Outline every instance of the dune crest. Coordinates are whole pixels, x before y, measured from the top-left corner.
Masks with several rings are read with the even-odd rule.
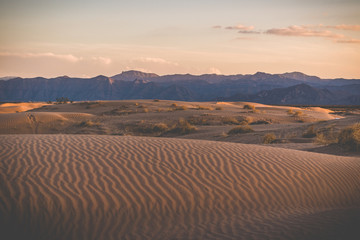
[[[193,140],[134,137],[77,135],[5,135],[0,138],[0,200],[0,222],[9,234],[26,236],[26,239],[216,239],[321,239],[341,238],[348,230],[354,231],[359,226],[348,226],[359,218],[360,200],[360,163],[358,159],[252,145]]]

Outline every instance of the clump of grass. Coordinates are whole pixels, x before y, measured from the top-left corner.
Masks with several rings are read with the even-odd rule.
[[[268,133],[263,137],[262,142],[265,144],[271,144],[275,142],[276,140],[276,135],[273,133]]]
[[[272,120],[270,119],[261,119],[253,122],[251,122],[251,125],[262,124],[271,124],[272,122]]]
[[[309,126],[305,132],[304,132],[302,136],[305,138],[311,138],[316,137],[317,133],[317,130],[316,132],[314,125],[310,125],[312,126]]]
[[[95,122],[90,120],[87,120],[82,122],[81,121],[80,126],[85,127],[89,127],[100,126],[100,123],[99,122]]]
[[[242,125],[244,126],[238,126],[231,129],[228,133],[229,135],[233,135],[237,134],[246,133],[254,132],[254,131],[251,127],[247,125]]]
[[[172,103],[170,106],[170,107],[175,108],[178,106],[176,103]]]
[[[331,125],[324,128],[317,130],[315,141],[315,143],[323,145],[327,145],[331,144],[338,143],[338,138],[337,134],[334,133],[334,130],[332,125]]]
[[[212,108],[203,106],[199,105],[201,106],[197,106],[196,109],[197,110],[214,110]]]
[[[138,104],[136,101],[135,106],[139,106],[139,102]]]
[[[193,132],[197,130],[195,126],[191,125],[189,122],[184,119],[181,118],[174,124],[168,132],[170,133],[183,134],[187,134]]]
[[[241,123],[235,118],[233,117],[222,117],[221,119],[221,123],[224,124],[231,124],[236,125]]]
[[[288,115],[293,115],[294,113],[293,109],[288,109],[287,112]]]
[[[159,99],[155,99],[152,101],[156,102],[160,102],[160,100]]]
[[[250,104],[245,104],[243,107],[243,109],[255,110],[255,106]]]
[[[200,116],[202,117],[192,117],[188,119],[190,120],[188,120],[190,124],[197,125],[210,125],[209,119],[204,116]]]
[[[143,111],[144,113],[148,113],[149,111],[149,109],[148,108],[144,108]]]
[[[293,115],[293,116],[298,117],[302,116],[303,114],[303,112],[298,110],[299,111],[295,111]]]
[[[187,107],[183,105],[182,106],[178,106],[176,103],[172,103],[174,104],[170,104],[172,105],[170,106],[173,112],[174,111],[183,110],[187,110]]]
[[[223,110],[223,107],[219,106],[214,109],[216,110]]]
[[[348,127],[347,127],[341,131],[338,137],[338,144],[343,148],[350,151],[360,151],[360,123],[357,123],[353,125]]]

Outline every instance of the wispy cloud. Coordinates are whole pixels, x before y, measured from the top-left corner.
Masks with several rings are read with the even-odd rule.
[[[137,58],[133,60],[136,61],[145,63],[149,63],[164,64],[169,65],[178,66],[178,63],[172,62],[161,58],[147,57],[139,57],[141,58]]]
[[[69,54],[55,54],[50,52],[44,53],[16,53],[2,52],[4,53],[0,53],[0,56],[11,57],[30,58],[45,58],[43,57],[53,58],[70,62],[78,62],[82,60],[82,58],[81,57],[77,57],[73,55]]]
[[[335,41],[338,43],[345,43],[360,44],[360,39],[355,39],[352,38],[348,39],[342,39]]]
[[[239,31],[238,32],[238,33],[245,34],[259,34],[262,32],[258,31],[251,31],[245,30],[241,30]]]
[[[322,27],[328,28],[340,30],[356,31],[360,31],[360,25],[352,25],[340,24],[342,25],[338,25],[330,26],[332,25],[324,26]]]
[[[211,28],[217,29],[221,29],[223,27],[219,25],[216,25]]]
[[[266,31],[265,32],[265,33],[270,34],[284,36],[294,36],[315,37],[319,37],[337,39],[344,38],[345,36],[341,34],[338,34],[328,30],[320,30],[312,29],[306,26],[300,26],[295,25],[285,28],[273,28]]]
[[[99,62],[103,64],[108,65],[112,63],[112,59],[104,57],[92,57],[92,60],[96,62]]]
[[[230,30],[239,30],[246,31],[250,31],[254,29],[254,26],[247,26],[239,24],[240,25],[232,26],[225,27],[225,29]]]

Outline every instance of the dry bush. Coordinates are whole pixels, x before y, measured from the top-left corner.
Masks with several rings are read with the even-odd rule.
[[[235,118],[233,117],[222,117],[221,119],[221,123],[224,124],[229,124],[236,125],[241,123]]]
[[[209,119],[206,117],[190,117],[188,120],[190,124],[197,125],[210,125]]]
[[[167,124],[163,123],[155,123],[157,124],[146,123],[143,121],[140,122],[140,123],[135,126],[132,130],[139,133],[155,135],[159,135],[169,130],[169,128]]]
[[[177,111],[180,110],[185,110],[189,109],[185,106],[178,106],[173,109]]]
[[[287,109],[287,114],[289,115],[293,115],[294,113],[293,109],[289,109],[288,111]]]
[[[219,106],[214,109],[216,110],[223,110],[223,107]]]
[[[231,129],[228,133],[230,135],[245,133],[247,133],[254,132],[254,131],[250,126],[246,125],[242,126],[238,126]]]
[[[90,120],[87,120],[82,122],[81,121],[80,126],[85,127],[92,127],[96,126],[94,127],[100,126],[100,123],[99,122],[95,122]]]
[[[251,125],[264,124],[272,124],[272,120],[270,119],[262,119],[255,121],[251,122]]]
[[[273,133],[268,133],[263,137],[262,142],[265,144],[271,144],[275,142],[276,140],[276,135]]]
[[[317,129],[316,131],[314,125],[310,125],[312,126],[309,126],[305,132],[303,133],[302,137],[307,138],[311,138],[316,137],[317,133]]]
[[[357,123],[353,125],[348,127],[347,127],[341,131],[338,137],[338,144],[345,149],[351,151],[360,151],[360,123]]]
[[[293,116],[298,117],[302,116],[303,114],[303,112],[298,110],[299,111],[295,111],[295,114],[294,112]]]
[[[201,106],[197,106],[196,109],[197,110],[214,110],[212,108],[203,106],[199,105]]]
[[[148,108],[144,108],[143,111],[144,113],[148,113],[149,111],[149,109]]]
[[[260,113],[260,110],[256,109],[252,110],[253,113]]]
[[[152,101],[156,102],[160,102],[160,100],[159,99],[155,99]]]
[[[243,109],[246,109],[255,110],[255,106],[250,104],[245,104],[243,107]]]
[[[187,134],[193,132],[197,130],[195,126],[191,125],[189,122],[184,119],[181,118],[174,124],[168,132],[170,133],[181,134]]]
[[[135,105],[136,106],[138,106],[140,104],[136,102]]]
[[[172,103],[170,106],[170,107],[175,108],[178,106],[176,103]]]

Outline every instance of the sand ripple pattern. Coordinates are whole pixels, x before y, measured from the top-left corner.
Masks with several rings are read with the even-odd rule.
[[[333,239],[345,239],[350,237],[346,233],[359,230],[360,188],[360,159],[341,157],[269,147],[242,144],[179,139],[111,136],[70,135],[2,135],[0,139],[0,223],[2,232],[13,238],[34,239]]]

